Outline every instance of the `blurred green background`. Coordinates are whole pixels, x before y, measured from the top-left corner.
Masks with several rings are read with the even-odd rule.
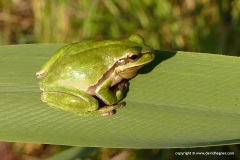
[[[45,43],[62,42],[66,43],[88,39],[95,39],[99,40],[117,38],[124,38],[134,33],[138,33],[144,36],[147,42],[155,48],[165,50],[178,50],[215,53],[233,55],[239,55],[240,47],[240,0],[173,0],[169,1],[165,0],[144,0],[140,1],[132,0],[124,1],[110,0],[0,0],[0,30],[1,28],[0,41],[1,44],[38,43]]]
[[[169,1],[165,0],[124,0],[120,1],[114,0],[0,0],[0,45],[18,44],[39,43],[67,43],[91,39],[97,40],[126,38],[135,33],[141,34],[145,39],[147,43],[156,49],[165,50],[179,50],[195,52],[203,52],[221,54],[236,56],[240,56],[240,0],[173,0]],[[146,150],[98,148],[88,155],[83,159],[92,159],[101,160],[114,159],[118,160],[125,159],[170,159],[201,159],[205,158],[218,159],[240,159],[240,150],[238,145],[233,145],[229,146],[212,147],[189,149],[160,149]],[[59,146],[38,144],[10,143],[0,142],[0,155],[7,159],[43,159],[69,148],[64,146]],[[234,156],[177,156],[175,152],[186,152],[199,151],[234,152]]]

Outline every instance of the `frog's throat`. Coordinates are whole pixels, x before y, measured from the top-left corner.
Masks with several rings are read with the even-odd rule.
[[[126,79],[130,79],[136,76],[137,72],[143,65],[141,66],[137,66],[130,68],[128,68],[124,70],[117,73],[119,75],[123,78]]]

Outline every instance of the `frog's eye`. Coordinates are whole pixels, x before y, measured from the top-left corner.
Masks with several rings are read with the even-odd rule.
[[[132,62],[137,60],[139,58],[139,54],[137,53],[131,53],[127,56],[128,62]]]

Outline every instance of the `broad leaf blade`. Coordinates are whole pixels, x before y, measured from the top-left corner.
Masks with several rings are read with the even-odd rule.
[[[155,61],[141,70],[139,75],[130,81],[130,88],[125,100],[127,104],[124,108],[118,109],[117,114],[110,117],[82,117],[76,116],[70,113],[58,111],[49,107],[40,100],[41,91],[39,90],[38,83],[35,73],[40,67],[57,49],[64,45],[56,44],[41,44],[39,45],[26,45],[8,46],[0,47],[0,130],[0,141],[7,141],[30,142],[41,143],[86,146],[141,148],[154,148],[187,147],[240,143],[240,126],[239,122],[240,118],[240,57],[235,57],[206,54],[182,52],[173,52],[157,51]]]

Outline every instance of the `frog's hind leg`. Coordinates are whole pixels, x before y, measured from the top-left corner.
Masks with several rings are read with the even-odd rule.
[[[80,116],[105,116],[112,115],[115,113],[115,109],[124,106],[124,103],[119,103],[119,104],[101,107],[99,109],[99,103],[97,99],[86,93],[73,88],[62,87],[58,86],[59,87],[49,87],[48,90],[43,92],[41,97],[43,102],[47,103],[50,106],[57,109],[65,111],[72,112]]]
[[[82,99],[73,95],[66,94],[66,93],[49,92],[45,92],[43,93],[42,94],[42,101],[47,103],[50,106],[57,109],[65,111],[74,112],[82,112],[93,111],[97,109],[98,107],[98,102],[93,98],[90,102],[85,99]]]
[[[81,112],[85,112],[97,110],[99,105],[97,100],[95,98],[88,94],[84,92],[73,88],[61,87],[57,86],[59,87],[49,87],[48,90],[47,90],[43,92],[41,97],[42,101],[46,103],[50,106],[57,109],[65,111],[74,112],[74,113]]]

